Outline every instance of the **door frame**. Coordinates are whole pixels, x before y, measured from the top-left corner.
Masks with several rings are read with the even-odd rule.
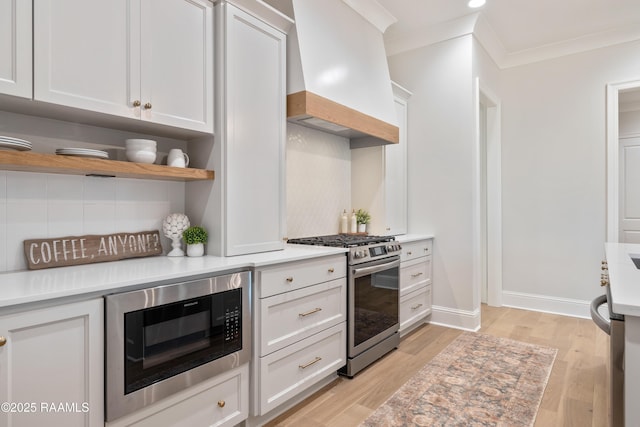
[[[480,308],[481,298],[481,288],[487,285],[487,303],[492,306],[502,306],[502,235],[501,154],[501,103],[498,96],[478,78],[475,78],[475,121],[474,144],[475,148],[474,219],[474,295],[475,307]],[[480,105],[482,101],[486,106],[486,143],[483,148],[480,133]],[[484,169],[481,164],[483,157],[487,159]],[[484,178],[486,182],[486,190],[481,186]],[[486,214],[482,212],[482,207],[486,205]],[[480,151],[486,149],[486,156]],[[480,176],[483,172],[487,173],[485,177]]]
[[[606,132],[607,180],[607,226],[606,241],[615,243],[619,241],[619,145],[619,92],[631,89],[640,89],[640,80],[622,82],[606,84],[606,121],[607,125]]]

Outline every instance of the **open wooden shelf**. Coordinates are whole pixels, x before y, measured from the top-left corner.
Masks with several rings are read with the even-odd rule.
[[[0,169],[5,170],[48,173],[95,176],[180,181],[213,180],[215,171],[190,168],[179,168],[153,164],[147,164],[73,156],[58,155],[29,152],[0,151]]]

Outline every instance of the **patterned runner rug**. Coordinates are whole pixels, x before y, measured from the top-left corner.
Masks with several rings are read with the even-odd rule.
[[[364,427],[406,426],[532,426],[534,421],[558,350],[478,333],[464,332],[425,366],[360,425]]]

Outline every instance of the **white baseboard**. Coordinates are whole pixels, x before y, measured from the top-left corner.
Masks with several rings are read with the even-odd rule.
[[[590,318],[590,301],[579,300],[516,292],[502,291],[502,302],[503,306],[542,312],[582,318]]]
[[[432,308],[432,314],[429,323],[442,326],[470,331],[478,331],[480,328],[480,310],[468,311],[433,305]]]

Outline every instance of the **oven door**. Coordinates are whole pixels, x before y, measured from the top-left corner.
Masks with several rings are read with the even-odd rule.
[[[397,256],[353,266],[350,269],[349,285],[348,340],[348,357],[354,357],[386,338],[397,332],[399,328],[399,280],[400,260]]]
[[[237,273],[105,296],[106,332],[106,420],[111,421],[216,375],[248,362],[250,357],[250,337],[249,283],[251,276],[249,272]]]

